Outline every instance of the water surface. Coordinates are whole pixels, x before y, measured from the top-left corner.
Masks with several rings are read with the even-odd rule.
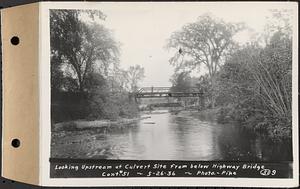
[[[154,160],[226,160],[257,161],[283,161],[291,160],[291,145],[284,143],[275,144],[266,139],[262,136],[253,134],[249,132],[241,126],[237,124],[219,124],[211,120],[205,120],[196,112],[182,112],[178,113],[160,112],[153,112],[144,116],[151,116],[151,118],[138,121],[133,124],[112,129],[70,131],[53,135],[52,150],[52,157],[69,158],[89,158],[112,159]]]

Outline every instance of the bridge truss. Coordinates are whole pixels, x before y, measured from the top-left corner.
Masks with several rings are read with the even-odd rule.
[[[145,88],[141,88],[136,94],[135,92],[135,98],[157,98],[176,97],[203,97],[203,92],[197,88],[191,88],[187,91],[181,92],[174,92],[170,90],[172,88],[168,87],[143,87]]]

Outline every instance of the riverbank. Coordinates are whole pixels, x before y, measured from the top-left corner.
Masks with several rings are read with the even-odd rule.
[[[144,116],[129,119],[127,118],[120,118],[114,121],[110,120],[95,120],[91,121],[85,120],[78,120],[63,122],[61,122],[53,124],[52,129],[53,132],[62,131],[72,131],[76,130],[95,129],[100,128],[117,127],[129,125],[138,121],[150,118],[152,117],[148,115],[155,114],[164,114],[170,112],[168,111],[162,110],[158,110],[156,111],[152,111],[148,112],[146,111],[143,112]],[[174,112],[177,113],[183,114],[187,113],[192,113],[192,115],[196,115],[202,119],[213,121],[217,121],[217,112],[220,110],[217,108],[213,109],[208,109],[200,111],[191,111],[183,110]]]
[[[221,124],[201,118],[205,115],[209,117],[217,110],[199,111],[182,111],[177,114],[168,113],[160,114],[152,114],[151,118],[131,124],[108,127],[94,127],[97,129],[69,130],[71,131],[64,130],[56,132],[52,132],[51,149],[51,157],[56,158],[101,159],[140,159],[197,160],[216,160],[233,161],[237,160],[246,161],[255,160],[260,161],[291,160],[291,144],[282,142],[277,144],[271,143],[260,135],[253,135],[239,125],[229,124]]]
[[[152,117],[150,116],[142,116],[144,117],[130,118],[132,119],[124,118],[120,118],[114,121],[110,120],[95,120],[91,121],[83,120],[79,120],[64,122],[57,123],[52,125],[52,131],[63,131],[82,130],[87,129],[100,128],[122,126],[128,125],[136,122],[142,120],[147,119]]]
[[[268,116],[258,113],[251,116],[246,117],[242,120],[240,115],[234,112],[232,108],[224,107],[218,107],[211,109],[206,109],[192,114],[196,116],[203,120],[207,120],[216,122],[220,124],[233,124],[238,125],[242,128],[247,130],[253,134],[262,135],[270,140],[279,142],[283,140],[284,141],[291,141],[291,123],[285,122],[279,118],[269,118]]]

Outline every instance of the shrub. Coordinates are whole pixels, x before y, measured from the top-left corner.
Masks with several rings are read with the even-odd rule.
[[[271,139],[291,138],[292,116],[291,117],[292,80],[292,45],[291,40],[279,32],[275,33],[270,42],[266,47],[260,48],[254,45],[247,46],[237,51],[229,58],[228,58],[218,74],[217,83],[218,83],[217,92],[218,90],[217,103],[223,107],[219,110],[218,119],[219,122],[227,122],[231,120],[235,120],[254,130],[266,131]]]

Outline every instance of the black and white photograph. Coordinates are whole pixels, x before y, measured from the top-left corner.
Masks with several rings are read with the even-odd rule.
[[[52,159],[79,160],[138,160],[191,161],[254,162],[293,162],[292,111],[293,23],[293,10],[285,8],[270,8],[266,6],[248,6],[242,3],[238,5],[229,3],[222,6],[213,6],[208,3],[199,3],[196,7],[184,2],[176,6],[170,2],[162,5],[158,3],[136,3],[132,6],[122,6],[117,3],[110,6],[96,6],[92,9],[49,9],[50,37],[51,98],[51,144],[50,155]],[[290,170],[285,177],[293,177]]]

